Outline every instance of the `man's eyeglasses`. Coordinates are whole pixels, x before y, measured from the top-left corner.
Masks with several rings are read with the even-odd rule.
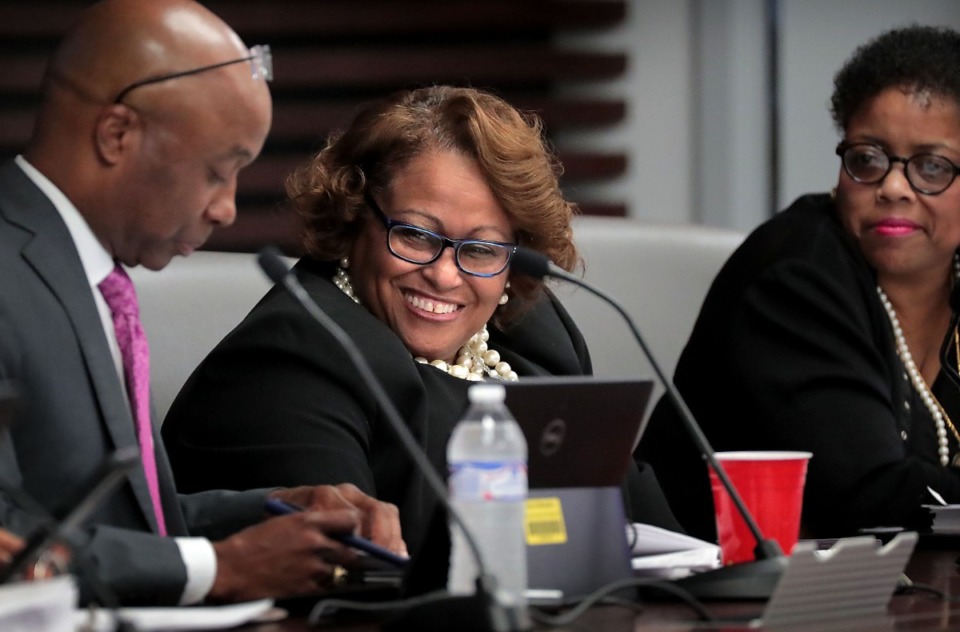
[[[860,143],[848,144],[844,142],[837,145],[836,154],[841,157],[844,170],[855,181],[866,184],[874,184],[882,181],[892,169],[893,164],[898,162],[904,164],[904,174],[909,184],[916,192],[928,195],[937,195],[949,187],[960,172],[960,168],[945,157],[931,153],[921,153],[905,158],[886,153],[881,147],[868,143]]]
[[[387,247],[393,255],[407,262],[422,265],[427,265],[436,261],[448,246],[454,249],[456,265],[464,273],[480,277],[491,277],[502,273],[507,267],[517,248],[516,244],[474,239],[455,240],[423,228],[388,218],[368,193],[365,197],[368,205],[382,222],[387,231]]]
[[[155,76],[134,82],[122,89],[114,100],[115,104],[121,103],[125,96],[133,90],[143,86],[192,75],[243,62],[251,62],[252,79],[256,80],[261,77],[266,81],[271,81],[273,77],[272,55],[269,45],[255,45],[249,49],[249,55],[239,58],[214,64],[203,66],[188,70]]]

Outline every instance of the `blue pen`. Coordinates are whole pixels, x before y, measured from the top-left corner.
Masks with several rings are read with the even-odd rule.
[[[389,563],[400,568],[405,567],[409,562],[409,558],[398,555],[364,538],[348,533],[328,534],[332,538],[350,547],[366,553],[371,556]],[[265,510],[274,515],[284,515],[303,511],[303,508],[275,498],[267,498],[265,502]]]

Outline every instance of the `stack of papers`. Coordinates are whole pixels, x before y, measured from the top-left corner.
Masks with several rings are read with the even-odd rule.
[[[960,505],[954,504],[946,505],[923,505],[930,512],[932,516],[931,532],[937,534],[956,535],[960,534]]]
[[[7,632],[60,632],[74,629],[73,620],[73,612],[79,595],[74,580],[71,576],[60,576],[55,578],[26,582],[18,582],[0,586],[0,630]]]
[[[635,575],[671,579],[677,579],[698,572],[714,569],[720,567],[720,551],[718,545],[689,536],[646,524],[635,523],[627,525],[627,540],[631,543],[632,565]]]

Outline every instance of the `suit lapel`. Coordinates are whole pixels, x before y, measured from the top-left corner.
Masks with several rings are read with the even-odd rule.
[[[160,424],[154,407],[151,403],[151,417],[153,429],[153,437],[156,448],[156,464],[166,527],[169,536],[187,536],[188,532],[179,503],[179,496],[176,491],[173,473],[163,445],[163,441],[159,428]],[[153,515],[151,506],[150,516]]]
[[[72,324],[101,413],[101,422],[106,426],[114,448],[138,444],[132,414],[117,374],[97,308],[74,243],[60,215],[46,197],[13,162],[7,162],[0,170],[0,190],[10,199],[10,192],[16,192],[11,203],[0,210],[11,220],[34,235],[22,248],[22,256],[57,298]],[[154,532],[158,529],[145,476],[142,467],[133,470],[129,478],[142,513]],[[173,489],[168,477],[166,488]],[[169,477],[169,469],[164,473]]]

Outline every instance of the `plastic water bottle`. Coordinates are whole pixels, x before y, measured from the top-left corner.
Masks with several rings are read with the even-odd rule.
[[[481,550],[488,573],[494,576],[497,586],[496,597],[503,606],[521,608],[526,607],[527,570],[524,522],[527,491],[527,444],[521,429],[505,405],[505,389],[502,384],[480,383],[470,387],[468,393],[470,406],[455,428],[447,447],[449,474],[448,484],[451,502],[462,517]],[[455,594],[473,594],[476,587],[477,568],[474,557],[459,526],[451,521],[452,545],[448,590]]]

